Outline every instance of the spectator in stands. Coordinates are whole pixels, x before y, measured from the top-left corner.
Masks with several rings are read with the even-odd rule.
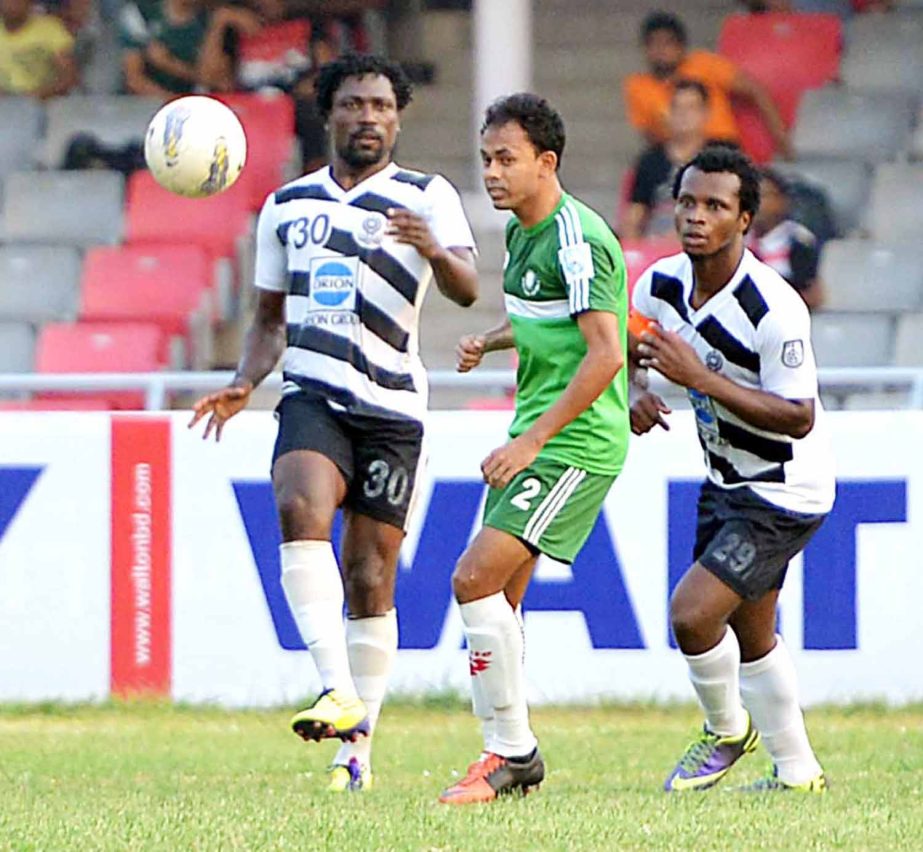
[[[31,0],[0,0],[0,94],[15,95],[30,95],[42,99],[68,94],[78,82],[77,66],[74,60],[74,38],[59,19],[36,11]]]
[[[707,51],[687,51],[687,35],[685,27],[677,16],[665,12],[653,12],[642,23],[641,38],[648,67],[647,72],[631,74],[625,80],[624,91],[628,120],[653,144],[666,141],[669,131],[667,120],[673,86],[678,79],[690,79],[699,81],[708,88],[710,111],[706,132],[708,139],[739,144],[739,130],[731,108],[731,95],[751,101],[760,112],[770,131],[778,153],[784,157],[789,157],[791,149],[787,130],[775,105],[764,87],[745,74],[728,59]]]
[[[822,282],[818,276],[820,253],[820,242],[811,231],[791,217],[791,201],[788,183],[784,177],[772,169],[765,169],[760,184],[761,202],[747,237],[747,247],[762,261],[774,269],[799,292],[809,309],[813,310],[821,307],[824,301],[824,292]]]
[[[665,142],[652,145],[636,161],[634,181],[629,205],[619,231],[620,238],[631,239],[675,234],[674,215],[675,202],[672,193],[674,178],[677,170],[691,160],[707,143],[705,132],[708,117],[708,91],[702,83],[692,80],[678,80],[674,85],[668,118],[669,137]]]
[[[198,66],[199,54],[209,26],[209,16],[201,0],[130,0],[122,9],[119,22],[120,37],[123,48],[122,61],[125,89],[132,94],[166,97],[193,92],[200,83]],[[228,14],[244,10],[227,10]]]

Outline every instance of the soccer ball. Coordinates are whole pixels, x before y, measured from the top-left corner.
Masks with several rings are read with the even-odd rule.
[[[145,137],[145,157],[148,168],[158,183],[169,191],[186,197],[197,198],[214,195],[228,189],[238,178],[246,161],[247,143],[243,127],[232,110],[217,100],[203,96],[186,96],[170,102],[160,109],[150,122]]]

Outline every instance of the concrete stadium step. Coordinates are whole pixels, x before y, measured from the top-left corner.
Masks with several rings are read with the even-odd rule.
[[[400,136],[400,149],[402,156],[414,158],[425,157],[436,152],[439,157],[467,157],[473,160],[476,142],[466,124],[449,124],[438,122],[420,120],[403,124]]]
[[[429,369],[452,369],[455,364],[455,348],[459,339],[466,334],[482,332],[501,323],[504,318],[503,310],[490,306],[463,309],[450,303],[437,292],[428,296],[422,312],[420,328],[421,357]]]
[[[543,87],[581,84],[586,87],[596,86],[620,90],[622,77],[641,68],[640,53],[633,47],[615,49],[608,45],[582,47],[578,49],[571,47],[543,47],[534,53],[534,76],[538,91],[544,94]]]

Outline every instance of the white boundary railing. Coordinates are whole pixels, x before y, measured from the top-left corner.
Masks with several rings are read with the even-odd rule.
[[[0,374],[0,393],[58,391],[142,391],[145,395],[145,407],[149,410],[163,410],[170,392],[205,392],[226,385],[233,376],[231,371],[189,372],[34,374]],[[819,382],[822,392],[838,397],[844,397],[856,393],[886,390],[906,393],[906,408],[923,409],[923,368],[882,367],[878,368],[827,368],[819,370]],[[515,383],[515,371],[508,369],[479,369],[463,375],[451,370],[433,370],[428,372],[431,388],[462,388],[494,390],[512,387]],[[274,372],[266,379],[262,386],[279,389],[282,383],[282,373]],[[651,385],[656,389],[668,388],[668,383],[654,373]]]

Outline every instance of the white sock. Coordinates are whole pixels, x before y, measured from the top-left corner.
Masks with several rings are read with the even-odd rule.
[[[350,668],[357,693],[367,707],[371,729],[368,736],[359,738],[355,743],[344,742],[338,751],[333,763],[337,765],[346,765],[353,756],[362,764],[369,767],[373,734],[378,720],[392,665],[398,646],[398,630],[396,610],[392,609],[383,615],[363,618],[346,619],[346,637]]]
[[[797,695],[797,679],[792,659],[781,637],[777,635],[774,649],[761,659],[740,665],[740,685],[744,702],[778,771],[779,779],[790,784],[801,784],[813,779],[822,771],[810,745]]]
[[[493,751],[505,757],[526,756],[536,747],[537,741],[529,726],[528,709],[525,698],[525,683],[523,665],[523,639],[519,623],[504,594],[500,592],[459,606],[465,628],[474,680],[478,680],[486,704],[492,708],[494,718]]]
[[[300,633],[312,656],[324,688],[341,690],[346,696],[355,696],[356,692],[351,675],[347,653],[343,613],[344,598],[343,585],[332,546],[329,541],[303,540],[284,543],[280,546],[281,583]]]
[[[746,713],[741,703],[739,687],[740,650],[736,634],[728,627],[720,642],[710,650],[698,655],[684,655],[688,665],[690,679],[705,712],[707,728],[714,733],[723,736],[736,736],[744,733],[747,725]]]
[[[472,709],[474,714],[481,722],[483,741],[483,753],[495,752],[496,724],[493,707],[487,697],[481,678],[476,675],[472,669],[471,681]]]

